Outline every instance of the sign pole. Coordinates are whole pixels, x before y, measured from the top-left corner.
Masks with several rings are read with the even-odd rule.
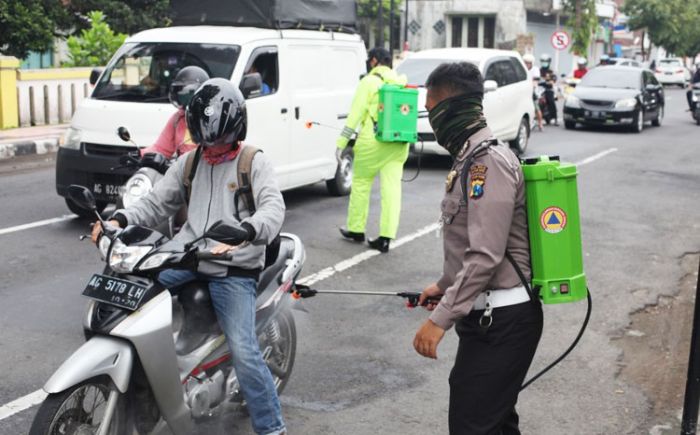
[[[559,62],[560,56],[559,54],[560,50],[556,48],[555,53],[554,71],[558,76],[559,72]],[[555,16],[556,24],[555,23],[556,28],[557,33],[560,29],[560,14],[558,9]]]
[[[690,345],[689,360],[684,403],[682,419],[681,435],[695,435],[697,426],[698,414],[700,403],[700,303],[698,302],[700,298],[700,263],[699,270],[695,302],[694,315],[692,327],[692,335]]]

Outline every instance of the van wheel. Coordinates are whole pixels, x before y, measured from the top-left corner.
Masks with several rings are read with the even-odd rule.
[[[83,219],[94,219],[95,217],[93,212],[80,206],[69,198],[64,198],[67,206],[69,210],[77,215]],[[97,213],[102,213],[106,207],[107,207],[108,203],[104,201],[96,201]]]
[[[334,178],[325,181],[329,192],[332,196],[344,196],[349,194],[351,190],[352,178],[353,155],[351,150],[350,152],[344,154],[338,164]]]
[[[510,147],[514,150],[517,155],[523,154],[527,148],[529,140],[530,133],[530,129],[527,117],[523,117],[521,120],[516,138],[510,141]]]

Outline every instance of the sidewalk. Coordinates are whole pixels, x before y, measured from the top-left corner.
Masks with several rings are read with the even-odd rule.
[[[59,125],[52,125],[32,127],[27,127],[4,130],[0,130],[0,160],[22,155],[41,154],[52,153],[57,151],[60,139],[64,132],[68,128],[69,124],[61,124]]]

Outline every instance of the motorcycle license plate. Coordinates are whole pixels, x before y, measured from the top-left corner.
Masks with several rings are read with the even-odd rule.
[[[93,299],[130,310],[134,310],[138,309],[149,287],[130,281],[94,273],[82,294]]]

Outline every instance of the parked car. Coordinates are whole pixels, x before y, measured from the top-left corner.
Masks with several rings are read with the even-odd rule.
[[[660,59],[657,63],[655,72],[655,76],[660,83],[665,85],[668,84],[674,84],[685,87],[691,78],[690,71],[685,66],[682,59],[678,58],[667,58],[665,59]]]
[[[623,58],[610,58],[608,62],[609,65],[624,66],[628,66],[640,68],[644,66],[640,63],[640,62],[633,59]]]
[[[566,98],[563,111],[563,116],[566,129],[574,129],[577,124],[594,125],[619,125],[628,126],[633,132],[642,132],[645,122],[650,121],[655,126],[660,126],[663,120],[665,100],[663,87],[656,79],[651,71],[633,67],[604,66],[592,69],[583,78],[573,93]]]
[[[534,116],[533,93],[533,86],[520,55],[514,51],[472,48],[449,48],[426,50],[410,54],[397,68],[398,72],[407,76],[410,84],[419,85],[419,108],[424,109],[427,90],[423,87],[430,73],[440,64],[450,62],[466,61],[478,66],[485,80],[484,113],[488,124],[496,137],[509,143],[516,153],[522,153],[526,150],[530,133],[530,126]],[[429,153],[447,155],[446,151],[438,145],[428,119],[428,112],[423,110],[419,112],[418,135],[421,144],[416,144],[417,148]]]
[[[132,144],[123,144],[116,133],[119,126],[127,127],[134,143],[144,147],[153,144],[175,109],[168,101],[168,89],[170,82],[180,68],[190,65],[202,67],[213,77],[224,77],[239,85],[247,98],[248,132],[246,142],[261,148],[272,161],[281,189],[287,189],[326,180],[329,190],[336,195],[349,193],[351,175],[349,162],[337,163],[334,143],[338,133],[331,128],[308,128],[308,120],[341,129],[359,80],[366,71],[366,52],[361,38],[357,35],[303,30],[277,30],[257,28],[215,26],[195,26],[152,29],[131,36],[116,53],[96,82],[92,94],[77,110],[57,155],[56,184],[57,193],[65,198],[70,184],[84,185],[93,191],[100,209],[114,202],[133,169],[111,169],[119,166],[119,158],[135,148]],[[67,207],[80,215],[85,211],[66,197]]]

